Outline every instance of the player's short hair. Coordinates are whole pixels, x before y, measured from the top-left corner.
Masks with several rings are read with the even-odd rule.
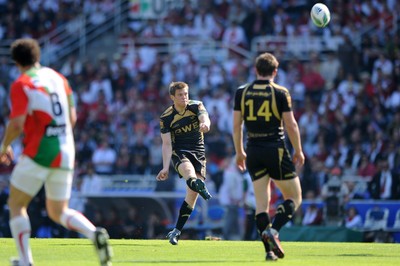
[[[11,50],[11,58],[17,63],[22,66],[29,66],[33,65],[40,60],[40,47],[37,41],[33,39],[29,38],[21,38],[23,39],[18,39],[14,41],[11,45],[10,52]]]
[[[184,82],[179,81],[177,82],[171,82],[169,86],[169,93],[170,95],[175,96],[175,92],[178,90],[184,89],[185,88],[189,88],[188,84]]]
[[[263,53],[256,58],[255,66],[257,71],[260,76],[267,76],[272,75],[273,71],[277,69],[279,65],[279,63],[275,56],[270,53]]]

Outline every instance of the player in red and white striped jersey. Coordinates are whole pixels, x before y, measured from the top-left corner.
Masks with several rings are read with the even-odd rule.
[[[12,234],[15,240],[19,256],[13,264],[20,265],[32,265],[33,261],[29,241],[31,228],[27,208],[32,199],[44,184],[46,193],[46,206],[49,217],[56,222],[71,230],[77,231],[93,241],[99,254],[101,265],[110,265],[111,249],[108,244],[108,235],[104,228],[97,228],[85,217],[80,213],[67,207],[71,193],[75,152],[73,128],[76,121],[76,112],[72,96],[72,91],[66,79],[54,70],[40,65],[40,47],[34,39],[17,39],[11,46],[11,56],[22,74],[12,84],[10,93],[11,109],[9,120],[0,149],[0,163],[9,163],[13,158],[11,143],[23,133],[24,150],[13,171],[11,177],[10,194],[8,202],[10,210],[10,226]]]

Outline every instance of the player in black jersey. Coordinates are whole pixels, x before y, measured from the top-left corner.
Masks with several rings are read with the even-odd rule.
[[[256,220],[257,228],[262,238],[265,247],[267,260],[274,260],[285,257],[279,239],[279,231],[290,219],[302,202],[300,181],[295,169],[295,165],[300,166],[304,165],[304,158],[298,126],[293,114],[290,93],[285,87],[280,86],[273,82],[278,70],[278,61],[271,53],[263,53],[257,57],[255,64],[257,79],[253,82],[239,87],[235,94],[234,113],[233,137],[236,154],[236,162],[240,170],[245,171],[247,167],[252,178],[256,201]],[[277,211],[272,224],[269,215],[270,187],[271,178],[281,191],[285,201],[277,207]],[[291,143],[294,149],[293,159],[284,142],[286,128]],[[247,143],[245,152],[243,142],[243,122],[247,130]]]
[[[187,84],[183,82],[172,82],[169,87],[169,92],[173,105],[166,109],[160,117],[160,127],[162,143],[163,168],[157,176],[157,181],[167,180],[171,158],[174,167],[180,177],[186,179],[187,187],[185,199],[181,206],[178,219],[175,227],[167,236],[171,244],[176,245],[179,237],[183,228],[194,208],[199,194],[206,200],[210,200],[211,196],[204,182],[206,175],[206,160],[203,133],[210,131],[210,120],[207,111],[201,101],[189,100],[189,96],[188,92],[189,88]]]

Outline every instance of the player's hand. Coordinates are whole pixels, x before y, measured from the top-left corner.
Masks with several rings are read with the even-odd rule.
[[[303,165],[305,160],[305,156],[304,156],[303,152],[296,152],[293,154],[293,158],[292,160],[294,164],[298,167],[304,166]]]
[[[167,170],[162,169],[158,174],[156,178],[157,181],[163,181],[167,179],[168,179],[168,175],[169,171]]]
[[[210,129],[210,126],[205,123],[200,123],[199,127],[199,131],[203,133],[207,133]]]
[[[12,149],[11,146],[9,146],[4,150],[0,150],[0,164],[7,166],[8,166],[13,162],[14,158],[14,154]]]
[[[247,154],[243,152],[244,153],[237,153],[236,156],[236,164],[240,171],[244,172],[246,169],[246,160]]]

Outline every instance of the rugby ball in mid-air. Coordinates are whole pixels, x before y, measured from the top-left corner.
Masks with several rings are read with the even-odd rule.
[[[325,4],[320,3],[316,3],[312,8],[310,14],[312,22],[318,27],[324,27],[329,23],[330,19],[330,12],[328,8]]]

